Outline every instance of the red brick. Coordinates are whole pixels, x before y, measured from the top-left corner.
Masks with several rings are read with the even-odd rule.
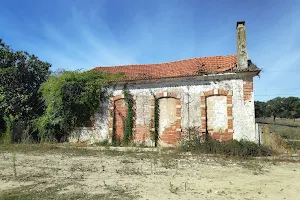
[[[233,124],[232,119],[229,119],[228,122],[228,129],[233,129]]]
[[[227,90],[218,90],[218,94],[221,95],[227,96],[228,92]]]
[[[210,96],[214,95],[214,90],[210,90],[212,91],[208,91],[204,93],[205,95],[206,96]]]
[[[227,96],[227,104],[232,104],[232,96]]]
[[[232,107],[227,107],[227,116],[232,116]]]
[[[249,100],[251,97],[251,95],[253,91],[253,82],[251,81],[244,81],[243,85],[244,97],[244,101]]]
[[[202,117],[206,116],[206,110],[207,109],[203,108],[201,110],[201,115]]]
[[[160,135],[160,139],[163,143],[170,144],[176,144],[180,138],[180,132],[176,131],[177,128],[180,128],[180,120],[179,120],[175,122],[169,126],[170,127],[165,128],[164,132]]]
[[[151,131],[150,125],[136,125],[136,134],[133,136],[135,136],[134,139],[135,141],[140,142],[144,142],[150,139],[150,129]]]

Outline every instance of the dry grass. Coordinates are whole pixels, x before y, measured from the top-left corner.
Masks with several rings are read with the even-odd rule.
[[[292,119],[279,119],[281,118],[276,119],[275,123],[273,123],[273,119],[271,118],[258,118],[257,117],[256,122],[263,123],[268,123],[269,131],[271,133],[279,134],[282,138],[288,142],[289,146],[291,146],[293,149],[300,150],[300,119],[296,119],[295,121]]]
[[[256,118],[256,122],[261,123],[266,123],[281,125],[282,125],[299,126],[300,128],[300,119],[295,119],[295,122],[294,119],[277,118],[276,117],[275,122],[274,124],[273,118]]]
[[[197,199],[201,198],[224,199],[239,199],[242,194],[249,199],[259,199],[259,194],[251,192],[258,190],[256,182],[264,180],[267,184],[278,176],[278,183],[274,181],[272,191],[278,190],[278,187],[287,187],[287,184],[294,184],[291,189],[299,187],[293,169],[299,169],[299,162],[287,164],[286,160],[274,160],[247,158],[227,157],[219,155],[207,155],[168,149],[162,149],[158,151],[142,151],[138,148],[120,151],[108,149],[93,149],[83,146],[78,147],[66,144],[60,145],[49,144],[35,145],[22,145],[0,146],[0,199],[77,199],[169,199]],[[12,150],[16,151],[16,160],[13,160]],[[264,194],[271,198],[273,192]],[[283,198],[286,193],[276,194]],[[14,176],[13,166],[15,166],[16,176]],[[246,184],[248,187],[239,187]],[[290,180],[285,181],[284,176]]]

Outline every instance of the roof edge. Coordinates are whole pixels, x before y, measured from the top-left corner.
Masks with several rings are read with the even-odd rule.
[[[208,58],[218,57],[222,57],[237,56],[237,54],[229,54],[231,55],[226,55],[210,56],[196,57],[183,59],[172,61],[166,62],[152,63],[136,64],[132,64],[118,65],[102,66],[96,66],[91,69],[92,70],[96,69],[100,67],[106,68],[119,67],[124,67],[133,66],[131,67],[140,66],[144,66],[165,64],[176,63],[176,62],[187,61],[189,60],[201,58],[201,59]]]

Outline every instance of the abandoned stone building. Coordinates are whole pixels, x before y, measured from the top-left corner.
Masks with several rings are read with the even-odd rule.
[[[237,50],[237,55],[202,57],[157,64],[149,64],[103,67],[98,67],[92,70],[101,72],[116,73],[120,72],[126,75],[110,87],[111,99],[102,104],[95,116],[93,126],[80,128],[74,131],[69,141],[86,141],[91,143],[106,140],[112,141],[115,137],[121,140],[124,136],[124,120],[129,106],[125,103],[124,84],[132,97],[133,126],[132,131],[133,141],[147,145],[154,145],[152,134],[156,130],[158,145],[164,146],[177,145],[183,140],[189,138],[191,131],[208,136],[212,139],[223,141],[234,139],[240,140],[244,139],[256,142],[258,138],[255,134],[255,122],[253,88],[253,78],[259,74],[260,70],[249,59],[246,47],[246,35],[245,22],[237,22],[236,30]]]

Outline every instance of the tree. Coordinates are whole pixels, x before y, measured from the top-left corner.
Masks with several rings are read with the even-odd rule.
[[[35,123],[38,130],[44,140],[52,140],[61,141],[62,137],[67,135],[76,127],[84,126],[84,123],[92,118],[102,102],[108,98],[107,91],[108,82],[118,78],[121,74],[113,75],[91,71],[84,72],[74,71],[66,71],[52,76],[42,85],[40,90],[46,105],[46,109],[44,115],[37,119]]]
[[[259,101],[255,101],[255,116],[256,118],[265,117],[267,116],[266,110],[267,104],[264,102]]]
[[[287,118],[294,119],[300,117],[300,98],[294,97],[290,97],[284,98],[280,97],[276,97],[276,98],[270,100],[266,102],[255,101],[255,116],[258,117],[268,117],[273,116],[274,118],[274,122],[276,117]]]
[[[271,116],[273,116],[274,122],[275,122],[276,117],[278,117],[284,109],[283,108],[283,98],[279,97],[277,97],[271,100],[267,101],[267,114]]]
[[[295,122],[295,118],[300,118],[300,98],[297,98],[297,100],[294,100],[291,104],[291,110],[290,114],[292,119],[294,119]]]
[[[15,118],[17,115],[20,120],[29,121],[40,116],[43,112],[44,106],[43,102],[39,93],[39,88],[42,83],[47,79],[50,74],[50,69],[51,65],[38,59],[35,55],[31,55],[25,51],[14,51],[8,46],[0,38],[0,113],[1,117],[0,123],[3,128],[3,117],[13,116]]]

